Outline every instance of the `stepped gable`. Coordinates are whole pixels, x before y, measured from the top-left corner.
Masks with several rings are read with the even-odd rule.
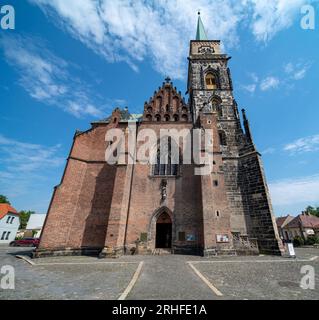
[[[144,107],[143,120],[150,122],[191,122],[191,114],[188,106],[185,102],[185,100],[182,96],[180,90],[178,93],[176,87],[173,87],[173,84],[168,77],[166,80],[161,87],[159,87],[158,91],[155,91],[153,97],[150,98],[149,102],[145,102]]]

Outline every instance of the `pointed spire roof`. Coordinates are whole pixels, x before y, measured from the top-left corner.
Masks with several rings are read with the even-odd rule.
[[[208,40],[207,34],[206,34],[204,26],[200,16],[200,12],[198,12],[198,20],[197,27],[196,40]]]

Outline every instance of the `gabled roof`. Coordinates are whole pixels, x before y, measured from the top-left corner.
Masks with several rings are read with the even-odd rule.
[[[19,214],[11,205],[4,203],[0,203],[0,219],[1,219],[7,215],[9,213],[17,215],[19,215]]]
[[[304,213],[299,215],[286,225],[285,227],[290,228],[296,228],[301,226],[304,228],[313,228],[317,225],[319,224],[319,218],[315,216],[309,214],[307,214]]]
[[[294,219],[294,217],[289,215],[282,217],[280,217],[276,218],[276,223],[278,227],[283,227],[288,223]]]

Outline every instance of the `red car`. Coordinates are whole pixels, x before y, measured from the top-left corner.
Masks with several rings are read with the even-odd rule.
[[[15,247],[19,246],[24,247],[37,247],[39,244],[39,239],[35,238],[23,238],[23,239],[11,241],[10,246],[14,246]]]

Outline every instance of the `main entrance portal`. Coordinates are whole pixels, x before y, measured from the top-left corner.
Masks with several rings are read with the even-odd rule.
[[[163,212],[159,217],[156,224],[156,243],[155,247],[158,248],[171,248],[172,244],[172,222],[170,217],[167,213]]]

